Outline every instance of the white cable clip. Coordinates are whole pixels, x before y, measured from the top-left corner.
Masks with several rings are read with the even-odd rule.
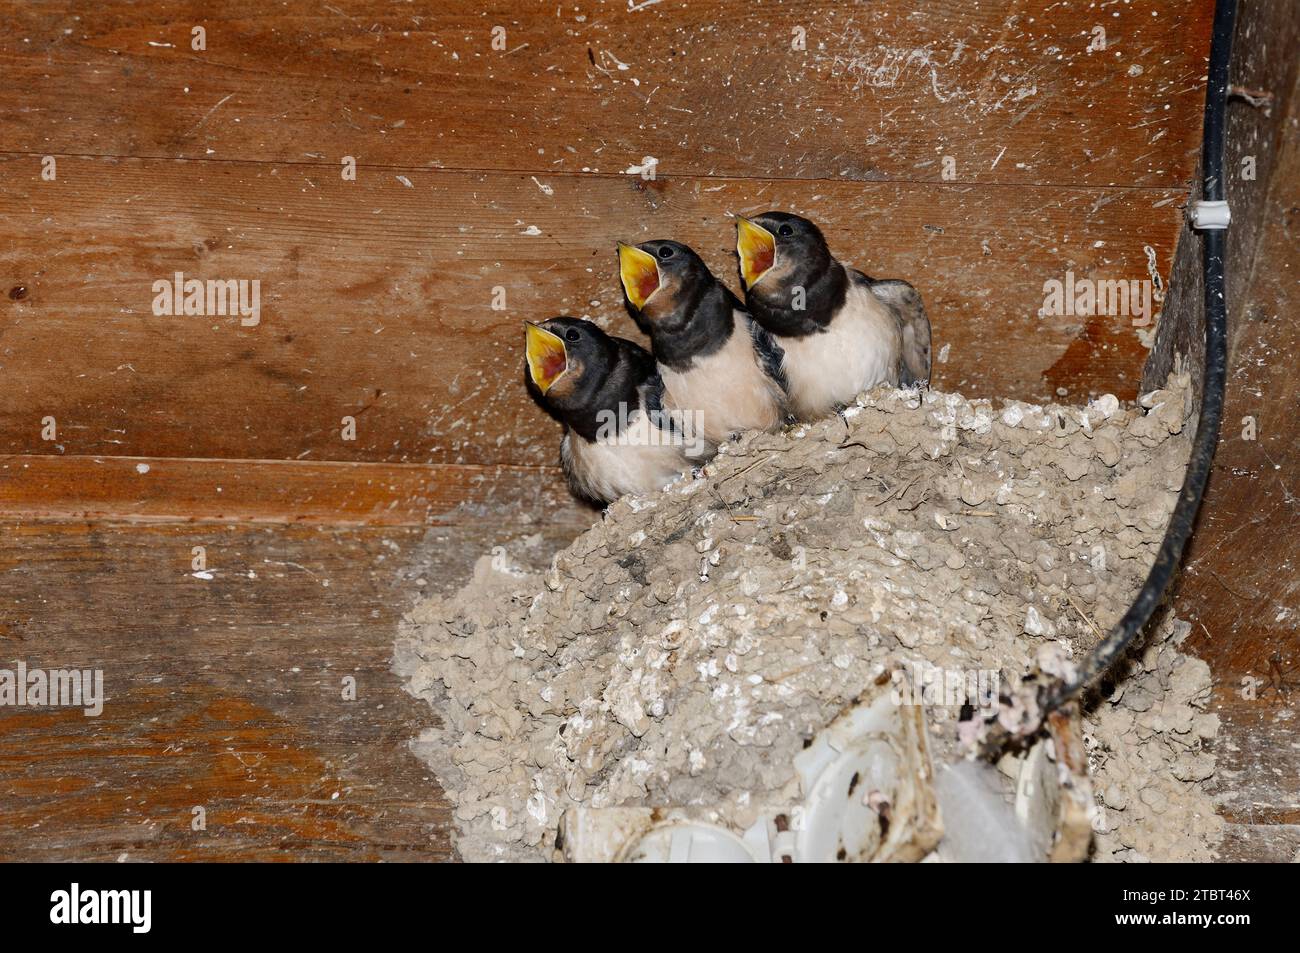
[[[1227,228],[1231,219],[1230,210],[1227,201],[1199,201],[1192,202],[1190,220],[1193,228],[1197,230],[1223,230]]]

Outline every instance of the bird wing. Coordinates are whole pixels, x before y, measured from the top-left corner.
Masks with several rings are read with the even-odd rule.
[[[887,280],[877,280],[864,277],[874,296],[890,308],[899,324],[902,338],[902,348],[900,366],[900,383],[904,386],[912,386],[929,380],[931,373],[931,327],[920,293],[907,281],[897,279]]]
[[[748,322],[748,328],[755,353],[764,371],[779,387],[783,395],[788,393],[789,386],[783,366],[784,353],[776,338],[751,318]]]

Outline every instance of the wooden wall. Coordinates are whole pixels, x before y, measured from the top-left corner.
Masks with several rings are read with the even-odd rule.
[[[1230,83],[1241,93],[1229,100],[1225,163],[1226,193],[1233,219],[1227,238],[1229,369],[1222,429],[1208,489],[1173,599],[1174,612],[1194,624],[1186,646],[1210,664],[1215,684],[1212,708],[1223,722],[1213,750],[1219,762],[1215,790],[1227,825],[1221,859],[1287,862],[1300,857],[1300,747],[1295,744],[1294,707],[1300,681],[1300,505],[1295,477],[1300,456],[1300,384],[1294,371],[1300,331],[1294,315],[1300,260],[1296,231],[1300,216],[1300,63],[1293,53],[1300,41],[1300,6],[1272,0],[1242,0],[1239,10]],[[1178,351],[1190,355],[1195,369],[1204,358],[1203,288],[1199,237],[1189,233],[1179,244],[1167,320],[1148,372],[1154,379]]]
[[[1211,3],[1032,0],[823,2],[398,3],[379,0],[42,3],[0,5],[0,518],[0,644],[38,666],[106,667],[112,701],[101,720],[66,712],[7,711],[0,754],[0,857],[7,859],[416,859],[448,856],[448,807],[405,745],[430,718],[388,672],[394,625],[412,593],[451,589],[490,545],[531,536],[537,565],[592,518],[557,485],[554,426],[523,395],[518,323],[565,310],[632,337],[613,271],[616,239],[679,236],[733,281],[729,212],[788,207],[819,219],[842,256],[874,274],[909,277],[923,290],[934,322],[937,386],[1030,399],[1136,394],[1148,349],[1128,318],[1039,317],[1045,281],[1063,276],[1144,279],[1150,250],[1166,285],[1197,159]],[[1283,0],[1243,0],[1233,82],[1270,97],[1257,108],[1233,101],[1229,168],[1254,155],[1258,176],[1229,182],[1233,359],[1225,427],[1207,502],[1175,604],[1215,675],[1226,857],[1287,860],[1300,848],[1292,716],[1297,680],[1296,386],[1291,367],[1299,147],[1296,8]],[[261,280],[263,320],[154,316],[152,284],[179,271],[196,278]],[[1196,243],[1186,237],[1151,384],[1176,350],[1199,351]],[[210,549],[213,579],[189,572],[193,545]],[[359,704],[339,702],[340,673],[359,679]],[[207,805],[212,836],[191,829],[193,805]],[[356,441],[341,440],[341,417],[356,417]],[[1258,440],[1242,440],[1242,417],[1257,418]],[[629,170],[656,157],[653,182]],[[357,159],[355,182],[340,176],[344,156]],[[206,29],[206,50],[190,48],[193,27]],[[42,418],[56,418],[56,439],[42,440]]]
[[[520,322],[562,312],[591,317],[630,337],[614,269],[614,241],[672,235],[695,245],[720,274],[734,281],[730,213],[789,207],[819,220],[840,256],[877,275],[909,277],[923,291],[934,323],[938,387],[1027,398],[1136,393],[1147,349],[1128,317],[1040,317],[1044,281],[1065,276],[1147,279],[1149,255],[1166,280],[1196,158],[1211,5],[880,1],[870,3],[644,2],[390,4],[373,0],[201,3],[5,4],[0,23],[0,512],[22,515],[378,523],[454,523],[507,512],[519,521],[585,520],[555,485],[556,426],[532,406],[521,387]],[[181,271],[188,277],[260,280],[262,319],[154,316],[152,283]],[[356,417],[356,440],[342,440],[342,417]],[[193,27],[205,29],[206,50],[191,48]],[[56,440],[42,439],[43,418],[56,419]],[[356,181],[341,176],[346,156],[356,158]],[[653,181],[632,171],[655,157]],[[493,288],[505,289],[505,309],[493,310]]]

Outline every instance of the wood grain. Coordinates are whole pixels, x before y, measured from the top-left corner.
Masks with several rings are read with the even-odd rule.
[[[602,320],[613,332],[641,339],[622,309],[614,242],[672,235],[695,246],[720,276],[734,284],[734,230],[728,215],[778,206],[798,209],[821,222],[840,257],[876,275],[907,277],[923,291],[934,327],[938,387],[1043,400],[1064,391],[1075,401],[1103,391],[1134,397],[1146,352],[1129,317],[1040,316],[1046,280],[1076,277],[1146,280],[1149,247],[1166,275],[1180,219],[1181,190],[1075,189],[870,183],[758,183],[746,180],[535,176],[438,172],[408,175],[409,188],[390,173],[348,182],[320,168],[241,163],[63,159],[56,182],[41,181],[36,159],[0,161],[0,200],[8,210],[0,229],[0,445],[5,452],[459,464],[554,465],[559,428],[530,401],[522,385],[521,321],[565,313]],[[201,279],[260,281],[261,324],[245,328],[238,317],[155,316],[153,283],[178,273]],[[44,418],[57,420],[57,440],[42,440]],[[343,440],[343,416],[356,419],[356,440]],[[493,310],[494,288],[504,294],[505,310]]]
[[[98,718],[65,708],[0,707],[0,860],[438,860],[450,856],[448,808],[432,776],[406,746],[432,719],[426,705],[406,696],[388,667],[397,619],[416,593],[452,588],[465,578],[474,559],[492,545],[514,540],[527,531],[494,523],[443,530],[85,524],[8,523],[0,535],[0,569],[7,583],[0,607],[0,667],[101,668],[107,701]],[[551,529],[519,552],[543,561],[567,534]],[[190,573],[192,546],[206,546],[212,580]],[[343,677],[356,678],[356,700],[343,698]],[[193,830],[194,806],[206,810],[206,830]]]
[[[1276,99],[1270,115],[1235,106],[1234,127],[1255,126],[1253,134],[1230,137],[1229,169],[1260,140],[1276,143],[1266,198],[1248,195],[1260,185],[1234,177],[1228,182],[1228,199],[1234,208],[1254,208],[1254,226],[1243,235],[1229,234],[1230,246],[1258,234],[1258,244],[1233,253],[1240,266],[1229,308],[1233,347],[1221,437],[1210,482],[1175,603],[1177,613],[1195,624],[1187,645],[1210,664],[1215,680],[1214,703],[1223,723],[1215,750],[1219,766],[1216,788],[1229,829],[1224,858],[1288,862],[1300,857],[1300,747],[1296,741],[1296,705],[1300,697],[1300,481],[1296,478],[1300,449],[1300,384],[1294,372],[1300,329],[1294,319],[1300,251],[1295,239],[1300,219],[1300,69],[1291,57],[1280,80],[1270,86]],[[1300,18],[1294,9],[1276,11],[1269,37],[1300,36]],[[1271,22],[1255,13],[1255,27]],[[1253,440],[1246,417],[1254,420]]]
[[[1233,211],[1226,261],[1230,356],[1223,426],[1206,497],[1175,596],[1174,612],[1195,622],[1188,645],[1210,665],[1214,680],[1214,709],[1222,720],[1214,748],[1220,771],[1214,782],[1228,826],[1220,857],[1227,860],[1291,861],[1300,855],[1300,751],[1295,744],[1294,703],[1300,684],[1295,667],[1300,660],[1300,598],[1296,584],[1299,552],[1294,474],[1300,453],[1299,392],[1291,370],[1300,336],[1292,319],[1300,264],[1295,238],[1300,197],[1300,70],[1294,57],[1279,54],[1300,42],[1300,16],[1293,4],[1251,4],[1242,6],[1234,46],[1232,84],[1266,97],[1259,107],[1236,97],[1229,102],[1225,159],[1227,199]],[[1148,384],[1160,379],[1181,353],[1199,379],[1204,350],[1203,291],[1200,241],[1189,229],[1180,240],[1166,318],[1146,373]],[[1256,439],[1251,441],[1246,418],[1254,418]]]
[[[579,8],[451,3],[416,10],[374,1],[204,4],[202,2],[11,5],[0,12],[0,208],[0,453],[466,466],[554,466],[559,432],[520,387],[519,321],[567,312],[639,339],[623,312],[611,254],[615,240],[669,235],[695,244],[718,273],[733,281],[730,212],[783,206],[821,221],[841,257],[877,275],[907,277],[921,287],[935,324],[938,386],[1029,399],[1135,393],[1146,352],[1128,318],[1039,317],[1045,280],[1075,276],[1139,280],[1169,271],[1179,212],[1194,165],[1209,7],[1096,10],[1065,4],[783,3],[589,3]],[[190,489],[122,479],[41,502],[28,494],[7,512],[175,516],[178,500],[200,504],[199,518],[320,519],[298,491],[267,496],[288,506],[278,516],[254,500],[234,510],[202,502],[231,471],[216,466]],[[262,321],[153,315],[153,283],[174,276],[260,282]],[[386,476],[396,496],[380,500],[357,470],[326,477],[342,518],[419,512],[418,490]],[[450,469],[431,497],[460,499],[463,483]],[[654,181],[634,173],[649,155],[656,160]],[[343,157],[357,159],[357,181],[342,178]],[[66,480],[47,477],[49,492],[70,492]],[[205,30],[206,49],[191,47],[193,27]],[[356,419],[355,440],[344,439],[343,418]],[[45,156],[56,162],[57,178],[42,178]]]
[[[404,733],[421,719],[420,707],[402,696],[386,664],[398,604],[382,596],[384,539],[405,548],[417,542],[420,531],[378,531],[349,535],[308,530],[147,528],[46,524],[6,528],[1,560],[11,568],[4,610],[6,656],[34,667],[101,668],[108,698],[98,719],[70,709],[6,708],[0,711],[6,743],[0,749],[0,858],[12,859],[227,859],[234,857],[342,859],[437,858],[448,856],[446,807],[414,757],[402,750]],[[212,566],[225,569],[207,582],[188,573],[192,545],[208,546]],[[345,674],[357,678],[358,700],[344,701],[340,687]],[[193,807],[207,810],[207,830],[192,830]]]
[[[610,0],[569,5],[493,2],[398,5],[372,0],[209,3],[117,0],[89,5],[66,2],[8,5],[0,15],[0,114],[6,117],[3,148],[28,153],[270,160],[337,164],[349,154],[368,167],[487,169],[559,174],[620,173],[653,154],[663,174],[940,182],[945,155],[955,158],[954,182],[1182,187],[1195,162],[1212,3],[1115,5],[899,0],[875,3]],[[206,50],[191,48],[195,25],[206,29]],[[498,50],[491,45],[494,26],[506,31]],[[805,50],[791,48],[802,29]]]
[[[598,515],[596,510],[571,498],[559,467],[442,466],[193,459],[17,455],[0,457],[0,516],[46,519],[279,523],[309,523],[323,525],[422,526],[474,524],[489,515],[522,527],[543,524],[583,529]]]
[[[204,3],[6,4],[0,14],[0,398],[0,649],[33,665],[104,667],[111,701],[99,719],[59,710],[0,710],[0,859],[442,859],[449,855],[447,804],[405,744],[430,719],[387,671],[394,624],[413,593],[453,587],[480,552],[515,535],[540,533],[539,558],[592,518],[565,499],[554,468],[558,428],[523,395],[518,322],[562,312],[591,317],[630,337],[613,271],[613,241],[673,235],[694,244],[722,277],[734,280],[728,213],[787,207],[819,219],[840,256],[875,274],[913,279],[931,308],[941,388],[1033,399],[1136,393],[1146,355],[1129,320],[1038,317],[1044,281],[1064,276],[1145,279],[1149,247],[1166,282],[1198,144],[1211,4],[1090,6],[1047,2],[649,3],[395,5],[372,0]],[[1255,154],[1258,184],[1230,183],[1239,247],[1231,279],[1235,351],[1224,440],[1176,606],[1214,675],[1227,858],[1288,860],[1300,849],[1293,714],[1300,640],[1295,462],[1300,454],[1294,362],[1298,149],[1293,7],[1245,4],[1236,80],[1273,93],[1271,120],[1234,107],[1231,166]],[[154,317],[151,283],[180,271],[191,277],[260,279],[263,320]],[[1197,291],[1184,281],[1172,289],[1169,342],[1196,342]],[[207,547],[213,579],[188,571],[193,545]],[[358,677],[362,698],[345,704],[336,689],[344,673]],[[1259,441],[1239,439],[1244,415],[1259,420]],[[1087,52],[1096,25],[1106,27],[1108,50]],[[193,25],[207,29],[207,51],[188,48]],[[208,831],[190,829],[193,806],[208,809]],[[358,159],[357,181],[340,178],[342,157]],[[42,157],[57,158],[57,180],[41,180]],[[807,28],[807,51],[790,49],[794,27]],[[655,157],[655,181],[627,172]],[[506,50],[490,48],[494,25],[506,27]],[[342,417],[356,417],[356,441],[342,439]],[[57,419],[57,438],[42,440],[42,417]],[[493,288],[505,288],[506,310],[491,309]]]

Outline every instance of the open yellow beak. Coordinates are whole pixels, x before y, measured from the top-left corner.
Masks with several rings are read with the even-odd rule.
[[[568,363],[566,348],[563,339],[551,332],[531,322],[526,322],[526,358],[531,378],[544,396],[554,383],[567,371]]]
[[[634,246],[619,242],[618,247],[621,280],[628,299],[636,309],[640,310],[659,288],[661,284],[657,261],[651,254]]]
[[[775,237],[764,228],[743,217],[737,216],[737,250],[740,260],[742,277],[747,289],[753,286],[774,264],[776,251]]]

